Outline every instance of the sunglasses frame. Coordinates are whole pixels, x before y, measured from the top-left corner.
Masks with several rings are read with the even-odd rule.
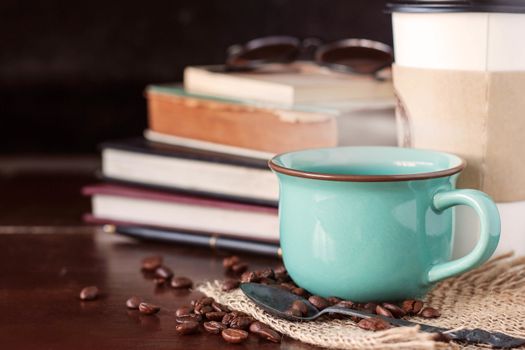
[[[253,39],[244,44],[237,44],[230,46],[227,50],[228,58],[227,56],[226,64],[227,68],[234,70],[236,69],[241,70],[249,70],[256,69],[262,65],[269,63],[277,63],[266,59],[256,60],[247,60],[245,65],[239,66],[231,63],[244,53],[273,45],[288,45],[296,48],[296,53],[291,61],[281,61],[278,63],[290,63],[296,60],[301,51],[302,43],[298,38],[290,36],[268,36],[259,38]]]
[[[348,73],[363,74],[367,75],[372,73],[372,75],[385,68],[391,65],[393,61],[393,49],[388,45],[380,42],[367,39],[349,38],[326,44],[319,46],[315,51],[314,60],[318,65],[326,67],[338,72]],[[372,49],[387,54],[391,59],[383,65],[378,66],[374,71],[364,73],[353,70],[351,66],[334,63],[323,62],[321,58],[328,51],[340,48],[351,48],[351,47]]]
[[[228,56],[226,62],[226,68],[230,71],[239,71],[254,70],[266,64],[273,63],[291,63],[297,60],[300,55],[308,48],[314,48],[312,61],[321,66],[337,72],[369,75],[373,75],[392,64],[393,60],[393,51],[390,46],[382,42],[366,39],[352,38],[344,39],[329,43],[323,44],[321,40],[314,38],[308,38],[303,40],[290,36],[269,36],[250,40],[244,45],[237,44],[230,47],[227,51]],[[351,66],[335,63],[323,62],[322,56],[331,50],[350,47],[368,48],[379,51],[390,56],[390,60],[373,71],[369,72],[361,72],[354,70]],[[246,60],[244,65],[239,65],[234,63],[242,54],[268,46],[280,44],[295,47],[296,51],[295,55],[290,55],[290,60],[274,61],[268,59],[250,60]]]

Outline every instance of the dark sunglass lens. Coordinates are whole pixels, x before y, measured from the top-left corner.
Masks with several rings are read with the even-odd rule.
[[[268,63],[289,63],[295,60],[299,53],[299,49],[297,45],[293,45],[286,43],[274,43],[246,49],[230,56],[227,61],[227,65],[240,67]]]
[[[339,70],[346,70],[363,74],[371,74],[391,64],[392,60],[392,54],[384,51],[372,48],[356,46],[352,46],[348,47],[339,47],[330,49],[323,52],[317,56],[318,63],[325,65],[330,66]]]
[[[276,62],[288,62],[292,60],[297,56],[298,50],[297,46],[293,46],[286,44],[275,44],[273,45],[263,46],[258,48],[252,49],[245,52],[241,55],[242,58],[248,60],[264,60]]]

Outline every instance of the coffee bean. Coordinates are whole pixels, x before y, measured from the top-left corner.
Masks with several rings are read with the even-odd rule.
[[[260,279],[264,278],[267,279],[271,279],[274,277],[274,273],[272,269],[270,268],[267,268],[263,269],[255,271],[256,276]]]
[[[306,296],[307,293],[306,292],[303,288],[297,287],[298,288],[294,288],[290,291],[294,294],[300,296],[304,296],[302,297]]]
[[[442,333],[434,333],[434,335],[433,340],[439,342],[449,343],[452,339],[448,334]]]
[[[291,291],[296,288],[298,287],[294,284],[286,282],[284,282],[280,284],[283,288],[289,291]]]
[[[194,313],[199,315],[203,315],[207,313],[212,312],[214,311],[212,307],[209,305],[196,304],[194,309]]]
[[[368,330],[376,331],[380,330],[384,330],[390,328],[390,324],[388,322],[378,318],[366,318],[368,319],[363,319],[357,323],[357,326],[363,329]]]
[[[441,316],[440,312],[438,310],[431,307],[424,307],[426,308],[422,309],[419,315],[425,318],[436,318]]]
[[[225,305],[221,304],[217,302],[213,302],[211,305],[214,310],[218,312],[223,312],[227,313],[231,311],[230,308]]]
[[[330,304],[331,305],[335,305],[342,301],[343,300],[337,297],[330,297],[326,299]]]
[[[301,317],[304,315],[299,310],[292,308],[289,309],[284,312],[288,315],[295,317]]]
[[[265,328],[262,328],[257,332],[255,334],[262,338],[275,343],[279,343],[281,340],[281,335],[268,327],[263,327]]]
[[[409,300],[404,300],[401,304],[401,306],[400,306],[405,313],[408,314],[412,314],[413,308],[413,307],[415,300],[407,299]]]
[[[244,312],[240,311],[232,311],[236,316],[241,317],[247,317],[252,318],[251,316]]]
[[[309,302],[318,309],[321,310],[322,310],[329,306],[329,305],[328,301],[324,298],[316,295],[314,295],[309,298],[308,299]]]
[[[361,319],[362,321],[362,318],[355,316],[350,316],[350,318],[353,322],[358,323]]]
[[[297,300],[295,300],[292,304],[291,308],[294,309],[295,309],[301,312],[301,315],[306,315],[308,311],[308,309],[306,305],[303,301]]]
[[[362,309],[367,312],[374,314],[376,313],[377,304],[375,303],[370,302],[363,305]]]
[[[80,299],[84,301],[91,301],[97,299],[99,296],[99,291],[98,287],[94,286],[89,286],[82,289],[79,295]]]
[[[275,278],[279,280],[280,279],[284,281],[285,280],[288,278],[288,274],[286,268],[283,266],[285,265],[280,265],[273,269]]]
[[[386,317],[393,317],[392,313],[388,310],[382,306],[381,305],[377,305],[375,311],[376,314]]]
[[[243,273],[243,272],[247,271],[248,267],[248,264],[241,262],[240,263],[234,264],[231,268],[231,270],[233,273],[238,275]]]
[[[171,269],[165,266],[159,266],[159,267],[155,269],[155,275],[156,277],[166,279],[166,280],[171,278],[173,275],[173,273]]]
[[[180,317],[181,316],[187,316],[193,313],[193,309],[192,307],[184,306],[182,307],[180,307],[176,310],[175,315]]]
[[[229,324],[230,329],[231,328],[240,329],[247,329],[253,321],[254,320],[250,317],[242,316],[237,316],[239,317],[234,317]]]
[[[126,302],[126,307],[129,309],[138,309],[140,304],[143,300],[140,298],[135,296],[131,296]]]
[[[336,304],[336,305],[343,308],[351,309],[355,307],[355,303],[351,302],[353,301],[345,300],[343,300]]]
[[[139,304],[139,311],[143,314],[148,315],[152,315],[157,313],[160,311],[160,307],[156,305],[149,303],[143,302]]]
[[[408,300],[404,300],[401,304],[401,310],[402,310],[408,315],[412,315],[412,313],[414,309],[414,303],[417,301],[410,299],[406,299]]]
[[[287,274],[287,271],[284,265],[280,264],[282,265],[279,265],[273,269],[274,273],[274,275],[278,275]]]
[[[199,322],[198,323],[202,321],[202,315],[192,314],[188,314],[190,315],[179,316],[175,318],[176,322],[178,323],[197,322]]]
[[[419,300],[417,300],[410,299],[402,302],[401,309],[407,314],[411,315],[415,315],[419,313],[423,307],[423,302]]]
[[[413,307],[414,314],[418,314],[424,307],[424,305],[423,301],[417,300],[416,300],[414,304],[414,309]]]
[[[247,339],[249,335],[245,330],[229,328],[222,331],[221,334],[224,340],[228,342],[229,343],[239,343],[243,342]]]
[[[257,333],[261,328],[264,328],[268,326],[259,321],[255,321],[251,323],[249,327],[249,331],[253,333]]]
[[[223,267],[227,270],[231,270],[232,266],[240,262],[240,258],[237,256],[228,256],[230,257],[225,257],[223,260]]]
[[[382,303],[383,308],[384,308],[391,312],[394,317],[399,318],[403,317],[406,315],[405,311],[396,305],[395,304],[387,303]]]
[[[213,321],[222,321],[223,317],[227,314],[225,312],[217,311],[213,311],[205,314],[206,318],[207,319]]]
[[[192,280],[186,277],[173,277],[171,281],[171,287],[177,289],[187,289],[192,287],[194,285],[193,284]]]
[[[255,322],[252,322],[249,328],[250,332],[255,334],[264,339],[266,339],[273,342],[280,342],[281,337],[278,332],[273,331],[270,327],[263,323],[258,321],[253,321]]]
[[[237,288],[239,286],[239,282],[238,280],[228,279],[224,281],[223,282],[221,287],[222,291],[230,291]]]
[[[155,255],[157,256],[149,256],[143,259],[142,262],[142,270],[152,272],[162,265],[163,261],[163,260],[162,256]]]
[[[205,330],[210,333],[214,334],[218,334],[221,333],[222,330],[226,329],[226,326],[220,322],[214,321],[208,321],[210,322],[205,322],[203,325]]]
[[[157,286],[161,286],[165,284],[166,283],[166,279],[165,278],[157,277],[153,279],[154,284]]]
[[[215,301],[213,297],[203,297],[197,301],[198,304],[205,305],[212,305],[214,301]]]
[[[181,323],[176,326],[176,332],[182,335],[187,335],[196,333],[199,329],[199,323],[194,321],[190,321],[190,322]]]
[[[414,304],[413,309],[414,314],[418,314],[421,310],[423,308],[424,304],[422,301],[418,300],[416,300]]]
[[[249,272],[245,272],[241,275],[240,280],[241,283],[247,283],[256,282],[257,278],[254,272],[252,271],[247,271]]]
[[[229,326],[230,322],[238,315],[233,312],[230,313],[226,314],[221,321],[224,324],[228,326]]]

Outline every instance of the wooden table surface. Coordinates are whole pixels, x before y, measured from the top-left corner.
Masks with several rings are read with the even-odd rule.
[[[93,228],[91,233],[86,227],[79,227],[78,233],[14,234],[0,234],[0,319],[0,349],[7,349],[181,349],[251,349],[314,349],[309,346],[286,338],[278,345],[251,337],[244,345],[231,345],[224,342],[220,336],[204,333],[192,336],[176,335],[174,311],[179,306],[185,305],[201,294],[194,292],[155,288],[153,282],[144,278],[140,270],[140,262],[143,257],[153,254],[162,254],[168,266],[174,270],[175,274],[189,276],[196,282],[223,278],[222,259],[226,253],[214,253],[209,250],[141,243],[125,238],[112,235]],[[125,303],[127,297],[137,295],[163,307],[157,316],[144,316],[135,311],[126,310]],[[104,296],[97,301],[85,302],[78,300],[79,291],[87,285],[98,285]],[[278,263],[277,259],[245,256],[251,267],[274,266]]]
[[[69,350],[136,349],[252,349],[315,349],[309,346],[285,337],[281,344],[274,344],[251,337],[244,345],[229,345],[219,336],[204,333],[193,336],[176,335],[174,311],[179,306],[186,305],[201,293],[155,288],[153,282],[145,279],[140,270],[140,262],[143,257],[153,254],[162,254],[166,262],[176,274],[189,276],[196,282],[223,278],[222,258],[228,254],[199,248],[139,243],[130,239],[104,233],[98,229],[82,225],[82,214],[90,211],[89,199],[80,195],[80,187],[97,182],[93,174],[95,166],[85,161],[80,162],[81,167],[73,168],[74,163],[59,164],[60,171],[41,167],[53,163],[53,159],[17,159],[0,162],[0,349],[65,349]],[[128,311],[124,303],[131,295],[137,295],[161,306],[162,310],[155,316],[142,316],[136,311]],[[80,290],[87,285],[97,285],[104,293],[102,299],[92,302],[81,302],[78,297]],[[253,268],[277,265],[279,260],[252,256],[243,256]]]

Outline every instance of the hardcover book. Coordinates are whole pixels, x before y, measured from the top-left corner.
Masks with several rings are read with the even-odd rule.
[[[336,101],[354,99],[366,99],[382,97],[393,97],[393,91],[392,82],[388,80],[378,80],[368,75],[361,75],[337,73],[320,66],[306,62],[299,62],[285,65],[266,65],[265,68],[247,72],[230,72],[223,66],[191,66],[186,68],[184,72],[184,88],[191,93],[275,103],[289,106],[302,103]]]
[[[277,242],[279,238],[279,227],[277,208],[237,203],[176,193],[169,193],[117,185],[103,184],[83,187],[83,194],[92,198],[92,215],[87,217],[88,221],[100,223],[124,223],[128,225],[147,226],[185,230],[258,240]]]
[[[253,104],[248,101],[219,99],[206,96],[190,94],[175,85],[154,85],[147,88],[149,130],[161,134],[272,153],[279,153],[307,148],[355,145],[396,145],[396,131],[393,99],[365,100],[354,100],[335,103],[313,104],[289,107],[260,103]]]
[[[242,202],[253,203],[276,207],[278,199],[278,185],[276,176],[269,170],[266,159],[213,151],[201,148],[193,148],[148,141],[143,138],[135,138],[102,143],[102,177],[107,180],[189,193]]]

